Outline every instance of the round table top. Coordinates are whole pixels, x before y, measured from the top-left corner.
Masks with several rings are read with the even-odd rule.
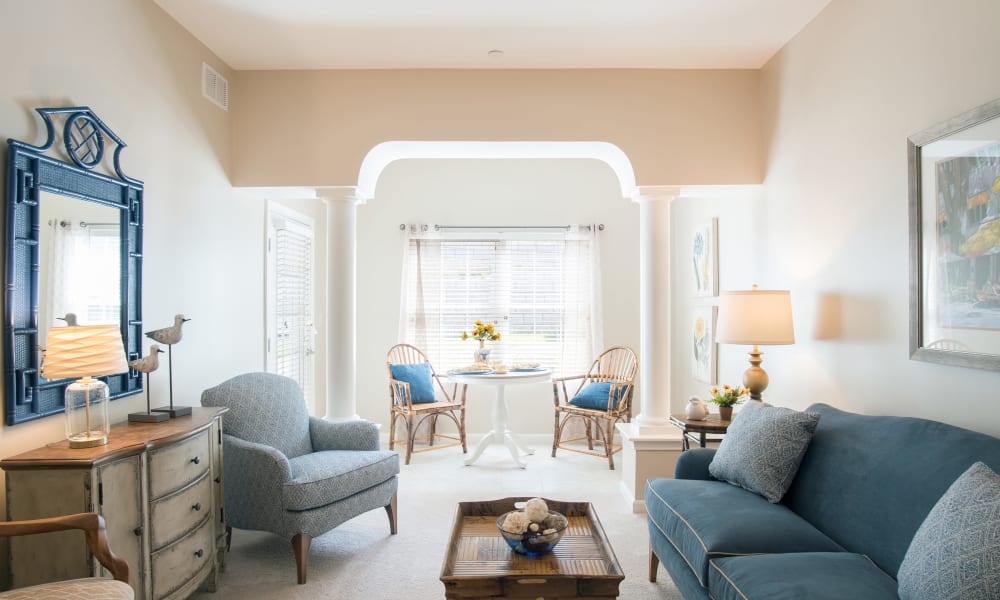
[[[552,373],[551,369],[544,369],[536,370],[509,370],[505,372],[492,372],[475,374],[450,371],[447,375],[453,381],[464,384],[514,384],[550,381]]]

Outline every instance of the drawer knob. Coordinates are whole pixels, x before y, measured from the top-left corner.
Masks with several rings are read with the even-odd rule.
[[[198,549],[198,550],[194,552],[194,555],[199,558],[200,558],[204,555],[204,551],[202,549]]]
[[[197,456],[192,459],[191,460],[192,463],[196,465],[200,464],[200,458]]]
[[[214,482],[218,484],[219,483],[221,483],[221,476],[218,476],[214,478]]]
[[[200,502],[198,502],[191,506],[194,511],[199,511],[201,510],[201,506]]]
[[[135,528],[134,527],[133,532],[135,536],[139,537],[141,536],[143,532],[143,526],[139,526]]]

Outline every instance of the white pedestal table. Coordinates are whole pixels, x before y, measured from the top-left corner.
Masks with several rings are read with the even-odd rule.
[[[534,448],[526,447],[507,426],[508,422],[508,413],[504,395],[505,387],[509,385],[546,382],[551,380],[551,369],[525,371],[509,371],[502,373],[474,374],[466,374],[451,371],[448,375],[451,380],[464,385],[489,385],[494,387],[495,393],[492,406],[492,430],[485,435],[469,458],[465,459],[465,465],[472,465],[479,459],[486,447],[495,442],[506,446],[517,466],[523,469],[527,466],[520,458],[520,454],[529,455],[534,454]]]

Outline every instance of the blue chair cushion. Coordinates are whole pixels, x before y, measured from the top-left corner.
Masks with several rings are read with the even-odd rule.
[[[932,509],[916,533],[898,570],[899,596],[904,600],[920,600],[962,598],[991,598],[1000,592],[1000,490],[1000,476],[982,462],[977,462],[955,481]]]
[[[836,600],[853,599],[876,600],[897,600],[896,581],[878,567],[865,555],[842,552],[802,553],[712,558],[709,587],[711,597],[717,600],[740,600],[763,598],[770,600]]]
[[[725,482],[718,481],[658,478],[649,480],[645,493],[645,501],[649,520],[678,551],[703,586],[708,584],[709,560],[716,557],[737,554],[813,552],[843,552],[842,547],[783,505],[770,503],[761,496]]]
[[[409,384],[410,388],[411,402],[415,404],[435,402],[435,397],[430,366],[428,362],[410,364],[391,364],[390,369],[393,379],[404,382]]]
[[[611,394],[612,382],[591,382],[583,387],[578,394],[573,397],[569,402],[569,404],[582,408],[607,411],[609,398]],[[616,407],[622,395],[622,388],[619,388],[618,397],[613,400]]]
[[[399,473],[398,453],[387,451],[349,451],[336,450],[310,453],[288,460],[292,479],[283,486],[283,506],[286,510],[301,511],[322,507],[356,494],[392,478]]]

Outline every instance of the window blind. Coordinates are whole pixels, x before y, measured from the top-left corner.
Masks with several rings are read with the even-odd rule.
[[[314,331],[313,316],[313,297],[312,238],[291,229],[277,229],[275,236],[275,305],[276,319],[274,355],[275,359],[274,372],[287,376],[299,382],[305,398],[310,398],[313,390],[313,371],[309,366],[314,351],[312,347]]]

